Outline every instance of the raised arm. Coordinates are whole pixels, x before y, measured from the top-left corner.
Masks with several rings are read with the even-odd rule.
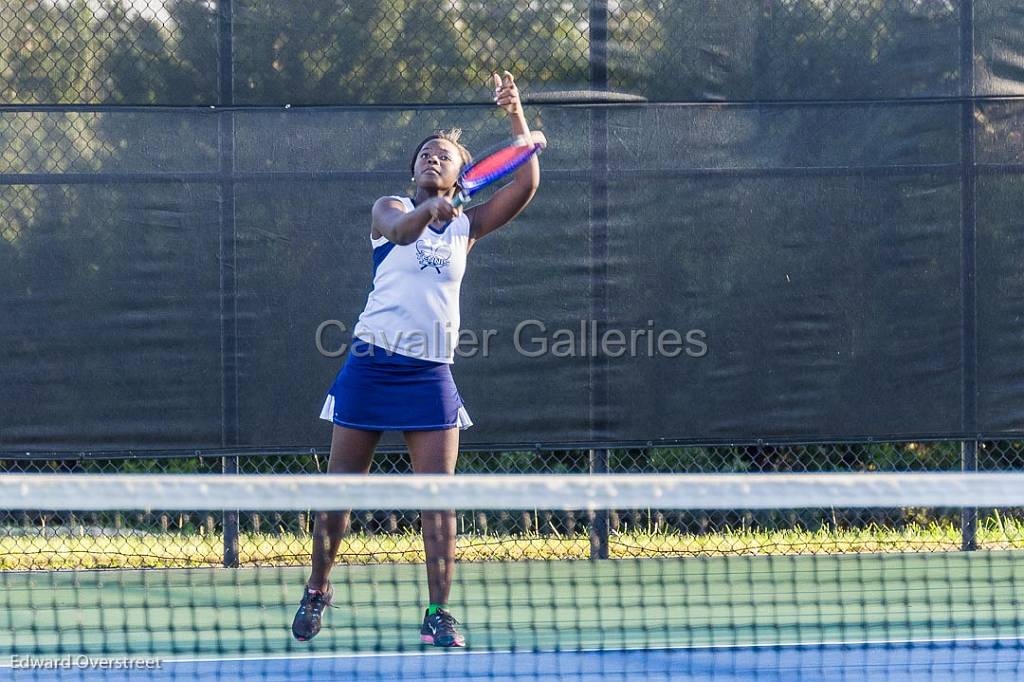
[[[454,208],[447,197],[433,197],[423,202],[411,211],[407,211],[402,202],[392,197],[382,197],[375,202],[372,211],[372,237],[383,236],[395,244],[404,245],[414,242],[429,223],[434,222],[443,224],[451,220],[459,214],[460,209]]]
[[[470,221],[470,249],[477,240],[511,221],[529,202],[535,193],[540,181],[540,167],[535,154],[530,160],[516,171],[511,181],[496,191],[488,201],[467,210]],[[513,137],[530,133],[522,107],[518,90],[511,73],[505,70],[503,79],[494,73],[495,97],[496,104],[507,112],[510,119]]]

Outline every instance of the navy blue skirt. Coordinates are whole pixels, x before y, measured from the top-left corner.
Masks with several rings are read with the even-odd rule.
[[[375,431],[438,430],[454,428],[466,429],[472,424],[456,386],[449,365],[400,355],[355,339],[346,360],[327,396],[320,417],[343,427]]]

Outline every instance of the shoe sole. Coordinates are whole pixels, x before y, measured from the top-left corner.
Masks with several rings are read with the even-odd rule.
[[[429,644],[441,648],[461,648],[465,646],[465,641],[459,641],[457,640],[449,644],[436,643],[432,635],[421,634],[421,643]]]

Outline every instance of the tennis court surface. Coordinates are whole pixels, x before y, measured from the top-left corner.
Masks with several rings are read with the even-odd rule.
[[[289,629],[309,568],[299,565],[224,567],[5,570],[0,575],[0,680],[332,680],[339,679],[574,680],[1011,680],[1024,678],[1024,539],[1004,520],[1001,535],[982,534],[982,549],[968,553],[922,540],[925,524],[903,524],[904,546],[850,547],[840,527],[817,528],[799,544],[669,553],[653,542],[647,557],[600,560],[542,559],[530,550],[522,560],[460,562],[450,604],[469,642],[466,650],[442,651],[420,645],[418,631],[427,599],[423,563],[386,556],[339,564],[332,575],[337,593],[320,636],[308,643],[293,641]],[[798,526],[793,513],[772,509],[782,499],[791,511],[834,499],[836,508],[913,510],[914,518],[925,519],[925,509],[950,511],[975,498],[982,524],[993,509],[1024,495],[1024,482],[1016,475],[900,475],[606,477],[599,487],[588,485],[589,477],[457,477],[458,489],[417,477],[387,478],[388,498],[377,488],[355,492],[349,482],[332,489],[329,477],[315,477],[320,487],[305,498],[323,504],[328,495],[352,501],[356,508],[373,498],[463,509],[576,509],[591,519],[604,510],[636,509],[641,499],[661,510],[753,509],[745,524]],[[112,509],[209,509],[214,499],[236,508],[238,494],[252,494],[248,509],[283,509],[281,500],[293,497],[292,510],[304,509],[293,492],[307,477],[259,477],[261,487],[253,490],[242,477],[220,477],[209,483],[193,477],[105,477],[147,481],[145,486],[126,484],[117,496],[107,486],[77,500],[67,488],[46,489],[53,477],[27,476],[4,485],[11,506],[24,509],[21,498],[47,502],[46,509],[75,509],[92,524],[108,522]],[[34,544],[37,555],[61,549],[42,535]],[[94,477],[79,476],[73,485],[85,496]],[[165,498],[149,486],[165,486]],[[771,487],[786,478],[788,488]]]

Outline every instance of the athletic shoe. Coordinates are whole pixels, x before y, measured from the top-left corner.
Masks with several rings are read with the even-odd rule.
[[[432,616],[427,610],[421,629],[421,641],[437,647],[465,647],[465,639],[457,629],[458,621],[448,612],[439,608]]]
[[[300,641],[308,641],[317,635],[321,628],[322,614],[326,607],[332,606],[334,591],[333,585],[329,584],[326,592],[305,588],[303,597],[292,625],[292,632],[295,638]]]

